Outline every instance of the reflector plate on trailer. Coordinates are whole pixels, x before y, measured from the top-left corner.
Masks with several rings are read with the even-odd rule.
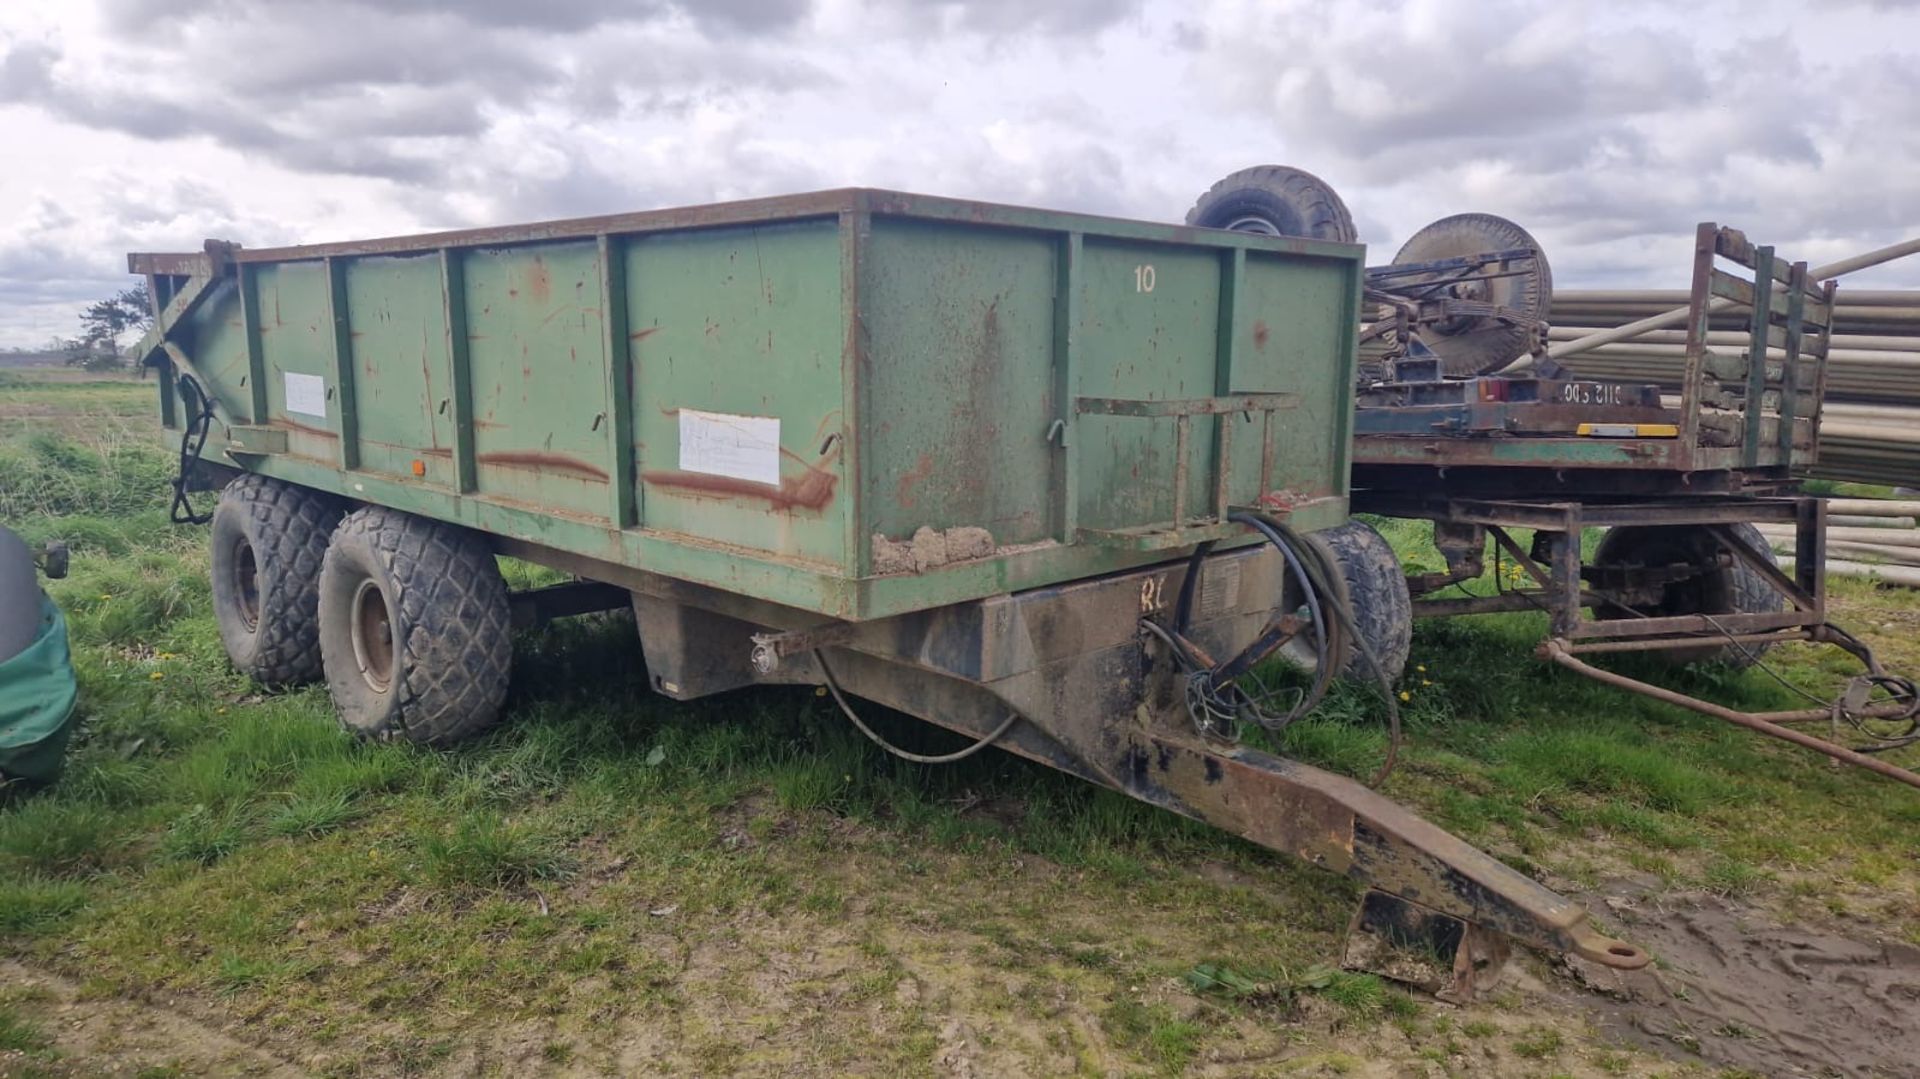
[[[1583,423],[1578,425],[1576,433],[1581,436],[1608,438],[1672,438],[1678,435],[1678,425],[1650,423]]]

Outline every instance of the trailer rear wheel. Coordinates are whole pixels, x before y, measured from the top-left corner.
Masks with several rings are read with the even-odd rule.
[[[1404,573],[1390,544],[1365,521],[1351,520],[1337,527],[1309,533],[1307,538],[1318,546],[1338,572],[1332,583],[1341,594],[1337,597],[1349,607],[1355,625],[1390,682],[1397,682],[1404,672],[1410,653],[1413,616],[1412,605]],[[1378,677],[1358,648],[1341,632],[1344,651],[1338,670],[1342,676],[1372,685]]]
[[[1783,610],[1783,599],[1762,574],[1736,559],[1729,565],[1717,565],[1723,546],[1713,533],[1697,526],[1623,526],[1610,529],[1602,539],[1592,560],[1595,566],[1634,565],[1652,567],[1682,564],[1713,567],[1696,576],[1664,585],[1661,599],[1656,605],[1628,604],[1641,614],[1657,617],[1692,614],[1763,613]],[[1713,662],[1743,669],[1758,661],[1770,646],[1723,643],[1649,653],[1678,665]],[[1753,525],[1744,523],[1731,526],[1746,545],[1773,562],[1774,558],[1766,541]],[[1598,609],[1595,616],[1600,619],[1634,617],[1627,611]]]
[[[1329,185],[1310,173],[1289,166],[1267,165],[1240,170],[1220,180],[1201,196],[1185,218],[1188,225],[1252,232],[1265,235],[1290,236],[1353,243],[1358,235],[1350,211]]]
[[[404,738],[419,744],[444,745],[477,734],[497,721],[508,685],[511,656],[510,622],[507,589],[491,551],[477,533],[383,507],[367,507],[342,519],[327,553],[319,587],[320,642],[329,691],[343,725],[369,738]]]
[[[290,686],[318,680],[322,673],[317,624],[318,585],[329,539],[344,510],[339,500],[324,493],[255,474],[243,474],[222,489],[211,523],[211,589],[216,620],[226,650],[236,669],[267,686]]]

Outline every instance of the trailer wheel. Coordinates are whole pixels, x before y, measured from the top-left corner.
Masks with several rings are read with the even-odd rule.
[[[1405,671],[1410,652],[1413,618],[1412,605],[1404,573],[1390,544],[1365,521],[1350,520],[1341,526],[1307,534],[1338,571],[1333,583],[1342,594],[1337,598],[1348,605],[1355,625],[1390,682],[1397,682]],[[1370,685],[1378,676],[1344,632],[1339,634],[1344,649],[1339,668],[1340,675]]]
[[[479,733],[497,721],[509,682],[511,646],[507,589],[491,551],[477,533],[383,507],[368,507],[344,517],[333,535],[319,583],[319,634],[329,693],[345,727],[371,739],[403,738],[419,744],[445,745]]]
[[[1731,565],[1718,566],[1698,576],[1664,585],[1662,598],[1655,606],[1631,605],[1640,613],[1656,617],[1691,614],[1763,613],[1784,610],[1784,600],[1762,574],[1736,559]],[[1701,565],[1717,561],[1723,546],[1710,531],[1694,526],[1623,526],[1610,529],[1600,542],[1592,562],[1597,566],[1664,566],[1678,563]],[[1723,643],[1649,653],[1678,665],[1713,662],[1743,669],[1758,661],[1770,646]],[[1743,523],[1732,526],[1743,542],[1771,561],[1775,560],[1767,542],[1753,525]],[[1598,610],[1595,617],[1602,619],[1633,617],[1627,610]]]
[[[1220,180],[1202,196],[1185,217],[1188,225],[1252,232],[1265,235],[1292,236],[1349,243],[1356,242],[1357,232],[1349,209],[1328,184],[1308,172],[1287,166],[1269,165],[1240,170]]]
[[[342,504],[333,496],[256,474],[243,474],[222,489],[211,523],[211,590],[216,620],[224,646],[235,668],[266,686],[292,686],[316,680],[323,674],[317,627],[318,584],[329,538],[342,515]]]

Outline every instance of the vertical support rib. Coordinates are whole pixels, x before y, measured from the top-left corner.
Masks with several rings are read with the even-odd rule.
[[[1821,309],[1823,313],[1822,331],[1814,343],[1815,373],[1812,383],[1810,430],[1810,449],[1806,463],[1807,467],[1817,463],[1821,427],[1828,384],[1829,353],[1835,320],[1833,315],[1837,282],[1828,279],[1822,289]]]
[[[1742,444],[1742,461],[1745,466],[1754,468],[1759,462],[1764,400],[1767,378],[1767,358],[1773,291],[1774,250],[1770,245],[1754,248],[1755,286],[1748,355],[1747,382],[1744,404],[1744,432]]]
[[[1800,389],[1799,377],[1799,360],[1803,342],[1803,322],[1805,309],[1807,266],[1806,262],[1795,262],[1790,269],[1784,345],[1785,354],[1778,421],[1777,441],[1783,466],[1791,466],[1794,446],[1794,429]]]
[[[344,259],[329,256],[323,260],[326,275],[329,316],[332,327],[332,348],[338,412],[339,467],[349,470],[359,468],[358,439],[354,360],[346,278],[347,264]]]
[[[447,333],[446,344],[452,377],[453,459],[456,487],[460,493],[470,493],[477,489],[472,408],[471,370],[466,309],[466,296],[461,253],[454,249],[442,248],[439,252]]]
[[[1173,490],[1173,510],[1172,529],[1179,530],[1186,520],[1186,503],[1189,484],[1189,467],[1192,415],[1186,412],[1182,412],[1175,417],[1176,437]]]
[[[1813,599],[1813,614],[1824,624],[1826,599],[1825,588],[1826,530],[1827,504],[1823,498],[1802,497],[1796,507],[1795,563],[1794,570],[1796,582],[1801,591]]]
[[[1263,496],[1274,491],[1275,439],[1275,411],[1270,409],[1262,411],[1262,434],[1261,467],[1259,488],[1256,497]]]
[[[1571,636],[1581,622],[1583,613],[1581,568],[1582,562],[1581,542],[1583,531],[1578,504],[1562,507],[1565,519],[1560,532],[1550,534],[1549,547],[1551,559],[1549,576],[1553,593],[1551,608],[1552,631],[1557,636]]]
[[[1697,229],[1685,348],[1685,371],[1682,384],[1682,429],[1680,433],[1681,470],[1688,470],[1699,446],[1699,426],[1705,392],[1707,340],[1710,323],[1711,290],[1715,255],[1719,231],[1713,223],[1701,223]]]
[[[864,319],[862,290],[865,254],[871,235],[873,220],[865,194],[856,194],[851,206],[836,217],[840,248],[841,316],[845,330],[840,373],[842,406],[839,456],[843,479],[842,488],[851,494],[842,507],[842,544],[850,559],[854,576],[864,578],[873,573],[872,534],[867,525],[874,515],[869,511],[869,493],[864,486],[870,444],[853,436],[872,401],[868,333]]]
[[[268,422],[270,409],[267,388],[258,293],[257,269],[242,262],[236,266],[244,342],[248,368],[247,380],[250,391],[249,421],[256,425]]]
[[[1077,528],[1078,499],[1076,458],[1077,454],[1077,415],[1074,398],[1078,391],[1077,360],[1077,331],[1080,318],[1079,279],[1084,267],[1084,235],[1075,231],[1066,233],[1060,247],[1055,287],[1054,324],[1054,378],[1055,424],[1059,434],[1057,442],[1057,488],[1061,494],[1058,512],[1060,527],[1058,538],[1061,543],[1074,543]]]
[[[157,381],[160,416],[163,428],[176,428],[179,422],[172,363],[162,351],[156,351],[158,377]],[[154,325],[158,326],[167,301],[163,294],[164,282],[171,280],[160,275],[150,273],[145,276],[148,284],[150,307]]]
[[[609,402],[607,434],[610,454],[610,517],[615,528],[632,528],[638,521],[634,467],[631,354],[624,249],[614,238],[604,234],[597,237],[603,323],[605,331],[606,387]]]
[[[1247,257],[1245,247],[1235,246],[1224,253],[1216,337],[1216,352],[1214,396],[1225,396],[1232,392],[1236,345],[1239,338],[1237,320],[1239,298],[1243,291]],[[1219,521],[1226,521],[1230,499],[1231,465],[1231,430],[1236,417],[1230,413],[1214,416],[1215,431],[1213,492],[1214,514]]]

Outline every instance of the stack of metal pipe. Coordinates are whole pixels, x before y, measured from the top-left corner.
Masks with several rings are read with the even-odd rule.
[[[1836,498],[1828,500],[1827,569],[1830,574],[1873,577],[1893,583],[1920,586],[1920,530],[1915,521],[1920,515],[1920,500],[1858,499]],[[1794,525],[1762,523],[1756,526],[1776,552],[1790,556],[1795,546]]]
[[[1822,426],[1820,458],[1812,476],[1867,483],[1909,486],[1920,485],[1920,291],[1854,290],[1842,284],[1836,295],[1836,323],[1829,350],[1828,389]],[[1680,290],[1555,290],[1550,315],[1550,341],[1563,342],[1687,306],[1688,294]],[[1677,393],[1684,363],[1685,331],[1673,329],[1645,331],[1632,339],[1567,356],[1562,362],[1582,377],[1658,384]],[[1713,317],[1708,338],[1708,347],[1742,348],[1747,340],[1744,313],[1731,312]]]

